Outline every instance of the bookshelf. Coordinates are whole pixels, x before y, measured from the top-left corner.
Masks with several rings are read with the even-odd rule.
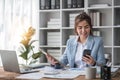
[[[68,38],[73,36],[74,34],[74,29],[72,21],[73,17],[77,14],[84,11],[86,12],[93,17],[94,25],[93,26],[94,31],[94,35],[103,37],[104,45],[105,49],[105,53],[111,55],[111,58],[112,66],[116,67],[120,67],[120,46],[120,36],[117,34],[120,34],[120,1],[118,0],[80,0],[83,2],[78,2],[83,4],[79,4],[79,7],[77,7],[78,5],[74,6],[72,4],[72,0],[60,0],[58,5],[60,6],[58,8],[46,9],[39,9],[39,46],[46,51],[55,53],[55,51],[57,51],[55,55],[60,55],[56,57],[58,58],[62,55],[66,47],[66,42]],[[53,33],[60,37],[55,37],[55,35],[50,36],[53,38],[48,37],[48,33]],[[56,44],[54,43],[55,44],[48,43],[52,41],[51,40],[56,42]],[[41,0],[39,0],[39,4]],[[43,60],[44,62],[47,60]],[[79,0],[75,0],[78,1],[80,1]],[[52,21],[54,22],[49,22]],[[53,39],[54,37],[54,41]],[[96,21],[98,22],[95,22]],[[50,44],[52,45],[49,45]]]

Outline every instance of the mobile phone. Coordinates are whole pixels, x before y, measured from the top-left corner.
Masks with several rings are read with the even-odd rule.
[[[84,56],[88,58],[86,55],[90,55],[91,54],[91,50],[89,49],[85,49],[83,52],[83,56]]]

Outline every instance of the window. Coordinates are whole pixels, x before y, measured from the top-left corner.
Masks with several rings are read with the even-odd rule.
[[[38,6],[32,3],[38,3],[34,1],[38,1],[36,0],[0,0],[0,49],[3,49],[16,50],[19,44],[22,32],[27,28],[32,25],[32,26],[37,27],[33,25],[36,24],[32,22],[34,21],[31,19],[35,18],[33,16],[33,12],[31,11],[35,11],[35,7],[36,9],[37,7]]]

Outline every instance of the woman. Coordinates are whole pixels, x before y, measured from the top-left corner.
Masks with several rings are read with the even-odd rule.
[[[105,63],[104,50],[102,38],[101,37],[97,37],[92,35],[92,27],[91,20],[90,16],[89,16],[84,12],[80,14],[81,15],[76,16],[75,20],[75,24],[74,29],[75,27],[75,32],[77,36],[73,38],[68,39],[67,44],[67,46],[64,53],[61,58],[60,63],[61,63],[64,65],[70,64],[68,65],[72,68],[76,67],[81,69],[84,68],[86,66],[92,66],[99,65],[97,66],[104,65]],[[53,64],[58,63],[58,61],[57,61],[49,55],[47,55],[47,59],[52,62],[50,63]],[[83,51],[86,49],[92,50],[91,51],[90,55],[83,56]]]

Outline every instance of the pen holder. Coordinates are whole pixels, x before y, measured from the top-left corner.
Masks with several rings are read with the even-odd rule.
[[[102,66],[101,69],[101,79],[104,80],[111,80],[111,67],[106,66]]]

